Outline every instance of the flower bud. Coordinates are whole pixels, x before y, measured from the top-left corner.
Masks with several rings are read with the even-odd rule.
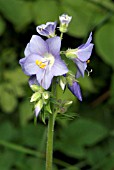
[[[72,59],[77,58],[76,51],[77,53],[78,49],[68,49],[65,53],[66,57]]]
[[[66,83],[66,78],[62,76],[60,79],[60,85],[63,91],[65,89]]]
[[[32,96],[30,102],[32,102],[36,101],[41,97],[41,93],[37,92],[35,92]]]
[[[40,89],[40,86],[34,84],[30,86],[33,91],[36,92]]]
[[[60,25],[60,29],[59,27],[60,32],[64,33],[67,32],[67,29],[70,22],[72,18],[73,17],[66,15],[68,14],[64,14],[60,16],[59,15]]]
[[[44,93],[43,91],[42,97],[45,99],[49,99],[50,95],[49,92],[45,91]]]
[[[37,117],[43,106],[43,100],[41,99],[36,103],[35,108],[35,113],[36,117]]]

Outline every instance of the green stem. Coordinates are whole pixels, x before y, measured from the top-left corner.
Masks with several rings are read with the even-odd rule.
[[[47,141],[46,156],[46,170],[52,170],[53,156],[53,142],[54,130],[54,126],[56,114],[54,110],[54,103],[53,105],[53,109],[52,107],[53,111],[52,109],[52,114],[49,114],[48,128],[47,137]],[[56,81],[54,78],[52,86],[52,92],[55,97],[56,95]]]
[[[60,36],[61,40],[63,39],[63,35],[62,31]]]

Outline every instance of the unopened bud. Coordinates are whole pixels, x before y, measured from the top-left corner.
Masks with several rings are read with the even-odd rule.
[[[33,102],[38,100],[41,96],[42,95],[38,92],[35,92],[32,96],[30,102]]]

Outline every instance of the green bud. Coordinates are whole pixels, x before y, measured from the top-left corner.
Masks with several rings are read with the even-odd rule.
[[[35,92],[39,91],[40,87],[40,86],[33,84],[35,85],[32,85],[30,86],[33,91]]]
[[[67,32],[67,25],[65,24],[61,24],[59,28],[60,32],[65,33]]]
[[[72,58],[77,58],[76,51],[79,49],[68,49],[65,53],[66,57],[69,58],[74,59]]]
[[[66,83],[66,78],[62,76],[61,78],[60,76],[60,85],[63,91],[65,89]]]
[[[50,93],[46,91],[44,93],[43,91],[42,97],[47,100],[48,98],[49,100],[50,94]]]
[[[37,92],[35,92],[32,96],[30,102],[34,102],[38,100],[41,96],[41,93]]]
[[[72,101],[66,101],[64,105],[65,106],[69,106],[74,102]]]
[[[35,108],[39,108],[37,109],[41,110],[43,106],[43,100],[41,99],[35,104]]]

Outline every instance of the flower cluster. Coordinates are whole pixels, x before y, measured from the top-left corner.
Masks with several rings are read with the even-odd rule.
[[[31,98],[31,102],[36,102],[35,105],[35,111],[36,117],[37,117],[43,106],[50,97],[49,92],[46,90],[50,88],[53,78],[54,77],[58,77],[59,75],[60,85],[63,91],[64,90],[65,90],[66,85],[70,91],[81,101],[82,101],[82,97],[80,88],[79,84],[77,80],[80,76],[84,76],[85,71],[87,67],[87,63],[91,55],[93,47],[93,44],[91,43],[92,39],[92,33],[90,33],[89,37],[86,43],[74,49],[69,49],[63,52],[64,55],[75,63],[77,68],[77,72],[74,76],[67,67],[66,63],[62,60],[60,55],[61,41],[63,33],[67,32],[68,28],[68,26],[72,18],[72,17],[65,14],[64,14],[59,17],[60,23],[59,30],[61,33],[60,37],[56,35],[56,30],[57,22],[48,22],[37,27],[36,29],[39,35],[33,35],[30,41],[27,45],[24,52],[25,57],[21,59],[20,60],[19,62],[21,66],[23,71],[26,75],[30,76],[29,80],[29,84],[31,88],[37,88],[39,89],[35,92]],[[43,40],[41,36],[45,36],[48,38],[45,40]],[[45,97],[48,96],[47,98]]]

